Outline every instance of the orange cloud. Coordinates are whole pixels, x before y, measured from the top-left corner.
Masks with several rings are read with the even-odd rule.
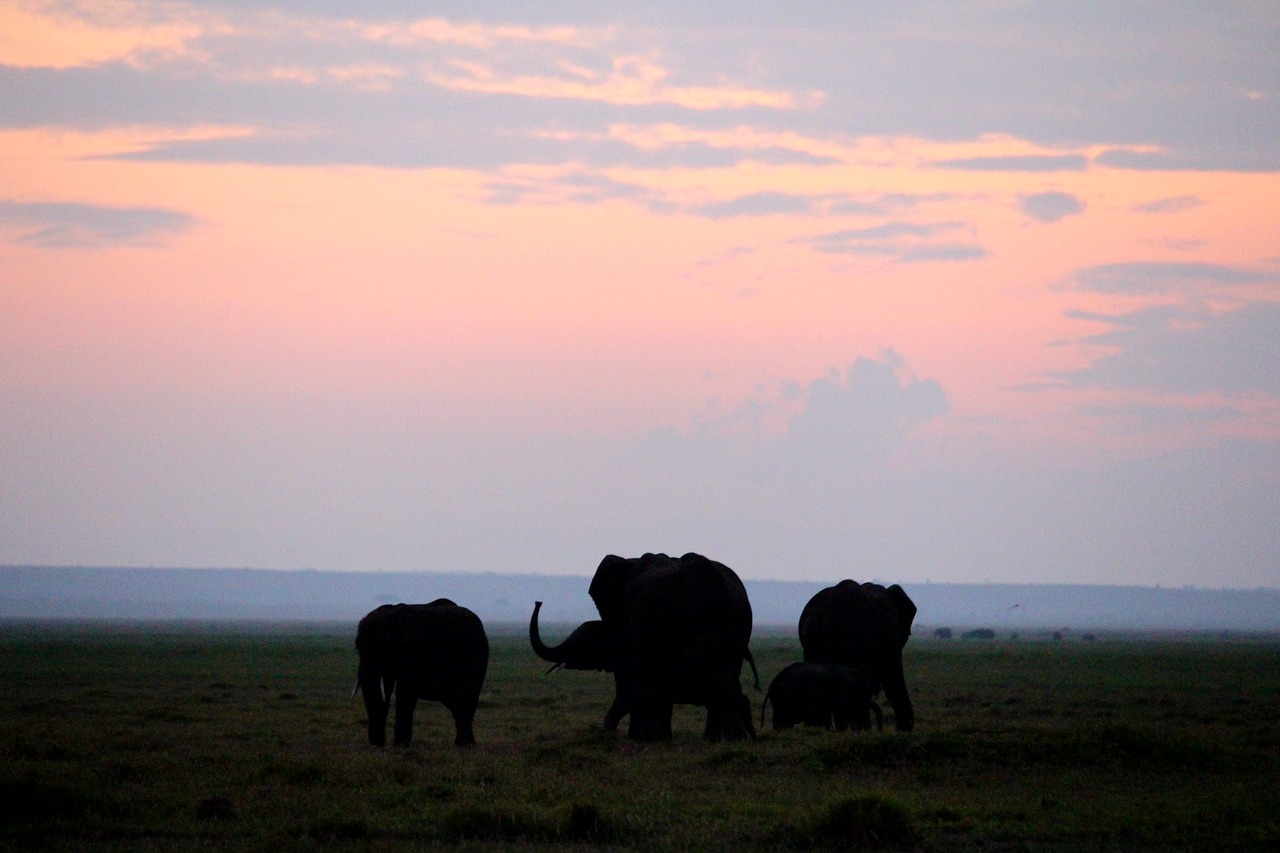
[[[801,97],[789,92],[747,88],[726,84],[719,86],[673,86],[666,83],[670,73],[650,56],[627,56],[614,58],[610,74],[600,75],[580,67],[562,68],[572,76],[567,78],[531,75],[505,76],[479,63],[452,63],[462,74],[428,74],[430,82],[450,90],[499,94],[513,94],[531,97],[597,101],[611,104],[632,106],[664,103],[699,110],[761,106],[779,109],[790,109],[821,102],[821,93],[811,93]]]
[[[590,30],[571,26],[532,27],[475,23],[460,24],[437,18],[431,18],[405,23],[368,25],[361,29],[369,40],[400,46],[409,46],[423,42],[442,44],[454,44],[487,49],[503,42],[526,42],[577,45],[592,44],[609,37],[611,29]]]
[[[42,2],[0,5],[0,64],[16,67],[61,69],[117,61],[140,63],[142,54],[157,52],[169,54],[183,51],[189,41],[205,32],[207,27],[192,20],[151,23],[138,14],[134,5],[127,2],[105,2],[86,4],[82,7],[92,14],[78,16],[61,10],[57,4]]]

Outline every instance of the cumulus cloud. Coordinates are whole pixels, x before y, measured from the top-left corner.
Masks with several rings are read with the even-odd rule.
[[[60,202],[26,203],[0,200],[0,222],[28,229],[18,238],[19,242],[43,248],[94,247],[127,244],[150,244],[162,237],[181,233],[194,227],[198,221],[191,215],[170,209],[145,207],[118,207]]]
[[[779,455],[790,461],[806,462],[818,466],[840,466],[884,459],[911,430],[949,410],[947,396],[939,383],[931,379],[921,380],[909,372],[902,356],[891,350],[878,359],[860,358],[844,370],[816,379],[797,389],[794,395],[803,406],[793,418],[778,445]]]
[[[1051,191],[1020,196],[1019,209],[1025,214],[1042,223],[1054,223],[1067,216],[1083,212],[1085,205],[1081,199],[1069,193],[1057,191]]]
[[[827,375],[805,382],[786,381],[748,400],[725,415],[695,423],[687,431],[668,427],[651,434],[642,453],[647,460],[671,463],[679,467],[704,467],[711,465],[726,470],[738,465],[740,472],[802,467],[808,477],[820,470],[843,469],[883,463],[910,431],[947,411],[949,404],[945,391],[936,380],[916,378],[900,354],[889,349],[878,359],[860,357],[843,369],[832,368]]]

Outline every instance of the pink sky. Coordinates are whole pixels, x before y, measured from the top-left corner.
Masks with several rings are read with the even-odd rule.
[[[307,5],[15,3],[0,11],[0,117],[0,563],[590,572],[602,553],[703,550],[752,577],[1042,581],[1245,586],[1280,585],[1280,150],[1275,9],[1207,5],[1208,30],[1117,12],[1097,21],[1061,20],[1034,2],[1016,11],[919,9],[852,20],[699,20],[697,13],[512,18],[483,8],[419,18],[391,4],[359,19],[317,17]],[[1131,45],[1144,44],[1151,68],[1133,68]]]

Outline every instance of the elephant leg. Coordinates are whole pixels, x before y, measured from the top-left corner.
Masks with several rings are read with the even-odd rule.
[[[668,741],[672,740],[673,702],[666,701],[661,704],[656,717],[656,723],[658,736],[658,740]]]
[[[847,710],[838,709],[830,715],[831,722],[835,731],[840,732],[848,730],[851,724],[851,715]]]
[[[895,713],[895,727],[897,731],[910,732],[914,726],[914,713],[905,682],[902,662],[899,657],[891,665],[884,678],[883,685],[885,696]]]
[[[390,703],[382,698],[378,690],[371,690],[366,687],[361,689],[364,695],[365,704],[368,721],[368,737],[370,744],[381,747],[386,745],[386,724]]]
[[[453,716],[456,731],[455,746],[469,746],[475,744],[473,724],[478,697],[469,697],[456,698],[444,703]]]
[[[707,724],[704,730],[704,738],[710,741],[752,739],[755,735],[754,726],[751,717],[750,703],[746,696],[742,695],[739,688],[737,695],[724,695],[716,702],[708,706]]]
[[[626,702],[619,696],[615,696],[615,699],[606,713],[603,722],[603,730],[608,731],[616,731],[623,717],[627,716],[629,712]]]
[[[671,739],[672,702],[647,696],[636,702],[631,709],[628,738],[644,742],[653,742]]]
[[[394,743],[398,746],[406,746],[410,745],[412,738],[413,715],[418,700],[416,695],[397,694]]]
[[[385,679],[376,674],[361,672],[360,685],[364,700],[368,722],[368,737],[370,744],[380,747],[386,744],[386,724],[390,707],[390,698],[395,685],[394,679]]]

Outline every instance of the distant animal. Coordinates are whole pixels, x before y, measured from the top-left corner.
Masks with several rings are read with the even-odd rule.
[[[746,590],[738,576],[727,566],[692,552],[677,558],[650,553],[634,559],[608,555],[600,563],[588,589],[602,618],[582,624],[557,646],[548,646],[542,641],[537,621],[542,602],[536,602],[528,631],[533,651],[556,668],[593,669],[614,673],[615,699],[604,717],[604,728],[615,729],[623,717],[629,715],[628,737],[643,741],[670,740],[673,704],[694,704],[708,708],[704,735],[709,741],[755,737],[749,701],[739,685],[744,660],[756,669],[749,648],[753,617]]]
[[[865,730],[871,727],[871,712],[875,714],[877,730],[883,730],[883,717],[880,705],[873,700],[870,684],[855,670],[845,665],[796,662],[783,669],[772,681],[762,704],[760,726],[764,725],[766,706],[773,701],[773,729],[782,730],[801,724],[842,731],[851,728]]]
[[[411,744],[414,709],[419,700],[440,701],[452,714],[455,724],[455,746],[474,745],[473,721],[487,669],[489,645],[482,622],[472,611],[443,598],[424,604],[382,605],[359,621],[355,643],[359,658],[357,690],[363,692],[368,718],[368,740],[375,746],[386,745],[386,723],[393,693],[396,698],[394,744],[404,746]]]
[[[895,713],[895,728],[900,731],[912,731],[915,718],[903,671],[903,649],[909,638],[917,609],[902,587],[896,584],[887,588],[875,583],[860,583],[847,579],[817,592],[805,606],[800,616],[798,629],[806,663],[842,663],[858,671],[867,681],[873,698],[882,690]]]

